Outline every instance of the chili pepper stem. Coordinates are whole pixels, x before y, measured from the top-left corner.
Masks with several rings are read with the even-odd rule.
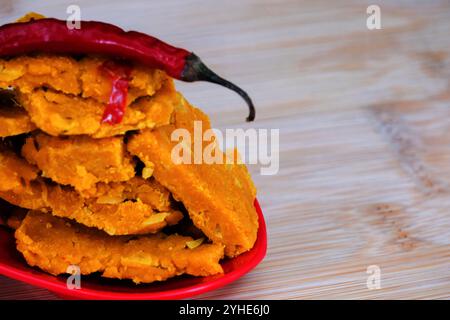
[[[200,58],[193,53],[191,53],[186,57],[185,66],[183,72],[181,76],[181,80],[189,82],[200,81],[205,81],[214,83],[225,87],[234,91],[242,97],[246,102],[248,106],[249,110],[249,114],[246,120],[249,122],[254,121],[255,117],[255,108],[251,99],[247,93],[236,85],[221,77],[211,70],[202,62]]]

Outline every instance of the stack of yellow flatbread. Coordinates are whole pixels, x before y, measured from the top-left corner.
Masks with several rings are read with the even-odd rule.
[[[74,57],[65,56],[37,55],[0,60],[0,197],[4,203],[0,207],[1,213],[8,226],[14,229],[18,249],[29,264],[55,275],[64,274],[71,265],[78,265],[82,274],[101,273],[104,277],[134,280],[137,284],[159,281],[183,274],[204,276],[222,273],[221,258],[237,256],[251,249],[256,241],[258,219],[253,203],[256,191],[245,166],[241,164],[178,164],[173,162],[171,156],[174,144],[170,136],[175,129],[183,128],[194,134],[193,121],[202,121],[202,130],[211,129],[208,117],[198,109],[190,105],[175,89],[173,81],[162,71],[134,65],[130,76],[126,111],[122,122],[114,125],[102,122],[102,116],[112,89],[111,79],[99,71],[106,58],[96,56]]]

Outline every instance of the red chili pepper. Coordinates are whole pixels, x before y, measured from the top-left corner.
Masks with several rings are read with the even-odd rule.
[[[131,73],[131,67],[123,64],[118,64],[110,60],[108,60],[100,66],[100,71],[105,73],[111,78],[112,84],[112,89],[110,94],[109,101],[104,111],[102,118],[102,123],[117,124],[121,122],[125,113],[128,92],[129,80]]]
[[[222,78],[212,71],[193,53],[180,48],[174,47],[155,38],[145,34],[133,31],[125,31],[113,25],[105,23],[92,21],[81,21],[81,29],[68,29],[66,21],[48,18],[21,23],[13,23],[0,26],[0,56],[4,57],[37,52],[67,54],[101,54],[137,62],[150,67],[164,70],[167,74],[176,79],[189,82],[198,81],[207,81],[224,86],[238,93],[247,103],[250,111],[247,121],[253,121],[255,117],[255,110],[252,102],[247,93],[232,83]]]

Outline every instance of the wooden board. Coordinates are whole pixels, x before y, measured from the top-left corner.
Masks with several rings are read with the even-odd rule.
[[[216,128],[239,127],[280,128],[280,172],[274,176],[261,176],[257,167],[251,168],[269,228],[269,248],[267,258],[255,271],[232,285],[200,297],[224,299],[303,299],[347,298],[402,299],[450,298],[450,3],[446,1],[376,1],[381,8],[382,29],[370,31],[366,28],[366,1],[331,1],[268,0],[212,1],[94,1],[80,0],[83,18],[109,21],[128,29],[135,29],[155,35],[171,43],[193,50],[215,69],[249,91],[258,108],[257,122],[244,125],[246,110],[241,100],[232,93],[209,84],[178,84],[178,88],[194,103],[208,112]],[[0,10],[0,23],[10,21],[31,10],[62,18],[70,1],[49,1],[3,0]],[[52,294],[0,277],[0,298],[49,298]],[[368,290],[366,268],[375,264],[381,268],[381,290]]]

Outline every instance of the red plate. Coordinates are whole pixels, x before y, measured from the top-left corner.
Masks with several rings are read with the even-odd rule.
[[[96,276],[84,276],[81,280],[81,289],[75,290],[67,289],[65,276],[55,277],[47,274],[37,269],[28,266],[21,255],[16,249],[12,232],[0,227],[0,274],[26,283],[47,289],[62,297],[76,299],[95,299],[146,300],[181,299],[190,297],[220,288],[240,278],[258,265],[265,256],[267,248],[267,236],[264,218],[259,204],[256,199],[254,204],[258,214],[260,223],[257,240],[253,249],[235,258],[226,260],[222,263],[225,273],[222,275],[199,278],[185,276],[176,278],[160,283],[145,285],[136,285],[127,280],[115,280],[103,278]]]

